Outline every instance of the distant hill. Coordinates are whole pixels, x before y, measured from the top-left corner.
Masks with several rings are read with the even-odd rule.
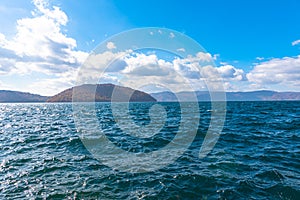
[[[0,90],[0,102],[3,103],[8,103],[29,102],[44,102],[46,101],[48,97],[35,94],[28,93],[24,92],[15,91],[5,90]]]
[[[144,92],[136,90],[126,87],[119,86],[111,84],[84,84],[86,85],[76,86],[63,91],[58,94],[51,97],[46,102],[72,102],[73,94],[73,90],[75,89],[78,99],[77,97],[76,101],[83,102],[88,102],[92,101],[101,102],[110,102],[112,99],[112,95],[115,91],[114,101],[121,102],[131,101],[132,102],[156,102],[156,99],[150,95]]]
[[[175,95],[174,93],[170,92],[163,92],[148,94],[144,92],[136,90],[126,87],[119,86],[111,84],[84,84],[86,85],[76,86],[63,91],[58,94],[51,97],[43,96],[37,94],[33,94],[25,92],[14,91],[4,90],[0,90],[0,103],[4,103],[39,102],[72,102],[73,92],[73,88],[76,88],[79,97],[78,101],[86,102],[86,101],[107,102],[111,101],[112,93],[114,90],[118,96],[115,100],[120,102],[127,101],[130,96],[130,101],[135,102],[153,102],[157,101],[164,102],[168,102],[177,101],[176,95],[180,97],[183,101],[190,101],[192,93],[190,92],[180,92]],[[226,92],[227,101],[259,101],[294,100],[300,100],[300,92],[280,92],[264,90],[259,91],[245,92]],[[197,91],[196,94],[199,101],[210,101],[210,96],[209,92],[205,91]]]
[[[227,101],[265,101],[286,100],[300,100],[300,92],[279,92],[264,90],[260,90],[262,91],[242,92],[226,92],[226,97]],[[157,99],[157,101],[165,101],[163,102],[170,101],[177,101],[177,96],[184,101],[190,101],[191,98],[193,93],[191,92],[180,92],[175,94],[171,92],[166,91],[166,92],[153,93],[150,95]],[[210,101],[210,95],[208,91],[195,91],[196,95],[199,101]]]

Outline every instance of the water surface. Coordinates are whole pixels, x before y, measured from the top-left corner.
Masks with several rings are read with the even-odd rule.
[[[128,199],[300,199],[300,102],[228,102],[226,120],[222,134],[212,152],[202,160],[198,158],[199,150],[210,121],[211,109],[209,103],[198,103],[201,113],[197,136],[192,144],[184,154],[172,164],[159,170],[153,172],[133,174],[114,170],[102,164],[89,153],[79,138],[73,118],[72,104],[0,104],[0,199]],[[178,130],[178,121],[180,121],[180,109],[176,103],[163,103],[169,112],[168,119],[161,132],[153,137],[140,140],[129,135],[122,134],[114,122],[108,108],[109,104],[97,103],[99,123],[105,130],[110,140],[123,149],[134,153],[158,150],[170,142]],[[149,104],[131,104],[131,117],[137,125],[146,125],[151,122],[148,113]]]

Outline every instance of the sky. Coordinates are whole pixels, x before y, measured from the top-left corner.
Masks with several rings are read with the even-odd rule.
[[[120,44],[106,42],[116,34],[136,28],[153,27],[158,27],[162,29],[171,29],[175,32],[181,33],[201,44],[215,64],[214,66],[202,66],[206,74],[207,70],[213,71],[220,74],[226,91],[250,91],[255,90],[300,91],[300,2],[296,0],[274,1],[238,1],[228,0],[196,1],[188,0],[182,1],[158,0],[146,1],[130,0],[126,1],[118,0],[77,1],[67,0],[22,0],[1,0],[0,5],[0,90],[14,90],[34,93],[44,95],[53,95],[75,85],[78,78],[77,74],[91,53],[101,44],[106,45],[107,49],[100,52],[95,62],[109,62],[121,53]],[[194,82],[196,77],[192,68],[195,63],[202,59],[204,54],[198,54],[190,55],[190,59],[174,57],[170,60],[150,52],[132,52],[118,60],[118,71],[111,71],[104,76],[113,83],[124,84],[135,87],[128,82],[115,79],[126,76],[132,78],[138,86],[149,80],[156,80],[158,84],[164,85],[166,79],[173,82],[175,91],[182,89],[183,82],[176,78],[176,73],[184,74]],[[165,77],[161,79],[164,70],[174,67],[175,71],[164,73]],[[156,87],[148,87],[149,92],[156,91]],[[158,78],[157,70],[162,73]],[[153,73],[150,78],[149,73]]]

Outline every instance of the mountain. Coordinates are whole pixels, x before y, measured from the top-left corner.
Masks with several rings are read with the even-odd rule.
[[[180,92],[175,94],[168,91],[156,93],[148,94],[144,92],[136,90],[126,87],[119,86],[111,84],[84,84],[86,85],[76,86],[63,91],[56,95],[49,97],[24,92],[4,90],[0,90],[0,103],[5,103],[12,102],[10,103],[31,102],[72,102],[73,94],[73,89],[74,87],[78,97],[77,101],[81,101],[84,102],[89,101],[106,102],[110,102],[112,95],[113,91],[115,91],[115,96],[114,101],[120,102],[124,101],[128,101],[129,96],[130,97],[129,101],[134,102],[153,102],[157,101],[164,102],[168,102],[177,101],[177,96],[184,101],[190,101],[193,94],[192,92]],[[300,100],[300,92],[280,92],[264,90],[259,91],[245,92],[226,92],[226,97],[227,101],[265,101],[288,100]],[[199,101],[210,101],[210,96],[209,92],[205,91],[196,91],[195,93]]]
[[[226,97],[227,101],[266,101],[287,100],[300,100],[300,92],[280,92],[264,90],[260,90],[262,91],[240,92],[226,92]],[[177,97],[183,101],[190,101],[190,99],[192,99],[193,92],[180,92],[175,94],[171,92],[167,91],[163,92],[155,93],[153,93],[150,95],[157,99],[157,101],[164,101],[164,102],[168,101],[172,102],[173,101],[177,101]],[[199,101],[210,101],[210,95],[208,91],[196,91],[195,93]]]
[[[90,102],[94,101],[99,102],[108,102],[112,101],[121,102],[125,102],[129,101],[134,102],[156,102],[156,99],[150,95],[144,92],[136,90],[126,87],[119,86],[111,84],[83,84],[85,85],[76,86],[65,90],[56,95],[53,96],[48,99],[47,102],[72,102],[73,94],[74,90],[76,98],[74,101],[79,102]],[[112,99],[113,96],[113,101]]]
[[[7,103],[11,102],[15,103],[22,102],[44,102],[46,101],[48,97],[35,94],[28,93],[24,92],[15,91],[5,90],[0,90],[0,102],[3,103]]]

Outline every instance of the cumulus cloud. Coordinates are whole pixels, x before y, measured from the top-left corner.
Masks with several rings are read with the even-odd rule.
[[[108,51],[91,57],[92,61],[90,65],[92,69],[89,74],[100,76],[97,72],[92,72],[95,70],[105,71],[105,75],[104,80],[118,81],[119,84],[135,88],[148,87],[144,85],[153,85],[150,88],[154,85],[160,85],[171,88],[174,91],[191,90],[191,85],[198,89],[206,88],[206,84],[214,85],[214,89],[222,89],[222,86],[227,90],[232,91],[267,89],[271,89],[278,90],[278,85],[282,86],[283,90],[291,87],[300,88],[300,56],[296,57],[287,57],[279,59],[274,59],[256,64],[253,69],[249,73],[232,65],[226,63],[216,68],[212,63],[213,57],[210,53],[200,52],[194,55],[189,55],[184,58],[177,57],[172,60],[165,60],[158,57],[155,52],[141,53],[137,53],[130,50],[127,52],[121,52],[115,53]],[[219,84],[214,84],[221,81],[223,82],[223,86]],[[271,85],[277,85],[273,89]],[[106,68],[101,68],[101,66],[106,66]]]
[[[223,66],[217,68],[217,69],[220,74],[224,79],[228,80],[241,81],[246,80],[246,77],[244,71],[242,69],[238,69],[231,65],[225,65]]]
[[[30,76],[34,72],[38,78],[32,78],[33,81],[24,83],[30,92],[46,95],[54,94],[74,84],[78,67],[82,64],[88,54],[85,52],[77,50],[77,45],[76,40],[70,37],[63,31],[63,27],[67,25],[68,21],[68,16],[58,6],[50,6],[46,0],[33,0],[32,2],[35,8],[32,12],[30,17],[23,18],[16,21],[16,34],[9,37],[9,39],[2,33],[0,33],[0,75],[10,76],[14,74],[14,77],[23,76]],[[9,87],[19,91],[16,85],[7,86],[3,82],[0,87],[5,88]],[[19,84],[23,84],[21,81]]]
[[[35,72],[48,76],[52,78],[58,78],[58,80],[65,78],[62,74],[66,73],[74,76],[74,72],[83,62],[86,58],[88,54],[82,51],[76,50],[77,47],[76,40],[66,35],[62,29],[68,22],[68,17],[58,6],[50,6],[46,0],[32,0],[35,7],[35,10],[31,12],[33,16],[20,19],[16,21],[16,34],[8,39],[6,38],[4,34],[0,33],[0,75],[19,74],[27,75]],[[51,81],[49,77],[48,81],[50,86]],[[69,80],[63,79],[66,83]]]
[[[197,59],[193,57],[190,57],[186,59],[175,58],[177,59],[173,60],[173,64],[174,68],[176,71],[177,72],[188,78],[193,79],[199,79],[200,77],[199,63],[194,61]]]
[[[285,57],[280,59],[278,58],[267,61],[256,65],[253,70],[250,71],[247,75],[248,80],[253,83],[259,86],[272,88],[272,86],[276,85],[280,85],[286,89],[291,88],[296,88],[300,89],[300,56],[295,57]]]
[[[190,55],[185,58],[175,58],[168,60],[161,58],[154,52],[140,53],[129,50],[122,52],[113,52],[108,50],[98,54],[91,54],[83,65],[83,67],[79,72],[80,79],[79,84],[86,83],[107,82],[118,83],[118,84],[134,88],[150,88],[146,85],[160,85],[175,91],[191,90],[191,85],[193,85],[199,89],[204,88],[205,83],[203,79],[208,77],[201,77],[200,68],[206,65],[212,61],[211,55],[203,52],[199,52],[195,55]]]
[[[149,55],[147,55],[140,53],[136,53],[134,54],[123,58],[127,65],[125,69],[121,71],[123,72],[122,73],[141,76],[165,76],[169,74],[168,69],[170,69],[172,64],[171,63],[161,59],[158,59],[157,55],[153,54]]]
[[[111,51],[106,51],[102,53],[97,53],[99,54],[94,53],[90,54],[78,72],[78,78],[76,83],[78,84],[91,83],[98,83],[100,77],[107,76],[111,76],[106,74],[110,73],[108,74],[118,73],[123,70],[124,70],[127,65],[123,59],[123,57],[133,51],[129,50],[125,52],[120,52],[114,53]],[[106,77],[106,80],[108,80],[108,77]]]

